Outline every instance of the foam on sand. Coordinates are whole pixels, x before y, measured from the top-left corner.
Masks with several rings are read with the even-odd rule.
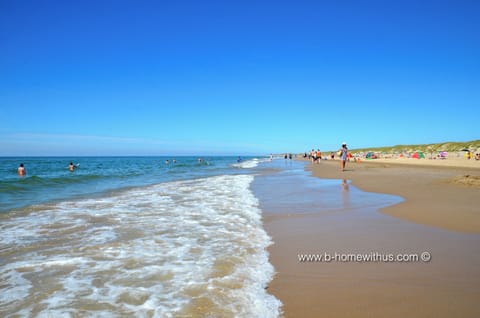
[[[3,283],[0,299],[0,313],[6,317],[16,315],[46,317],[50,315],[66,317],[80,315],[108,317],[130,315],[141,317],[212,316],[237,317],[277,317],[280,312],[280,301],[266,292],[266,287],[272,278],[274,271],[265,248],[272,243],[262,226],[258,201],[249,188],[254,176],[239,175],[234,176],[219,176],[195,180],[169,182],[153,186],[133,189],[98,198],[64,202],[40,207],[30,212],[7,218],[0,224],[2,246],[16,246],[15,255],[8,249],[0,251],[0,279]]]

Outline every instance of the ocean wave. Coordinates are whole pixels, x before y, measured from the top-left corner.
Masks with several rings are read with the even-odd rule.
[[[263,228],[258,201],[249,188],[254,176],[248,175],[224,175],[193,180],[167,182],[153,186],[135,188],[99,198],[67,201],[49,205],[26,214],[4,219],[0,226],[0,244],[7,246],[18,246],[14,257],[0,252],[0,280],[4,281],[0,295],[0,313],[4,315],[66,316],[81,313],[92,316],[116,316],[120,315],[166,317],[191,316],[279,317],[281,302],[265,290],[275,271],[268,261],[267,246],[272,242]]]
[[[247,160],[238,162],[234,164],[232,164],[233,167],[245,169],[249,169],[257,167],[259,164],[260,163],[269,161],[268,159],[264,159],[254,158]]]

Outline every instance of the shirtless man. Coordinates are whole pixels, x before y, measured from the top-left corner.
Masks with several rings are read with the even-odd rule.
[[[19,176],[23,176],[22,177],[26,175],[26,171],[23,163],[21,163],[17,170]]]
[[[312,149],[310,153],[312,164],[315,163],[316,159],[316,153],[314,149]]]

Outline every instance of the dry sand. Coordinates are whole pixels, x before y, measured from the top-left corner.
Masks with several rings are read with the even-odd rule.
[[[339,161],[323,161],[318,165],[308,166],[316,177],[340,179],[338,189],[348,194],[348,188],[341,190],[341,179],[351,180],[350,192],[356,191],[355,187],[365,191],[398,195],[405,199],[402,203],[379,210],[356,212],[317,213],[315,207],[303,214],[279,213],[265,213],[265,226],[275,243],[269,250],[277,273],[268,290],[283,302],[284,317],[480,317],[480,204],[479,169],[468,167],[448,167],[417,165],[401,165],[389,162],[365,162],[348,164],[346,172],[341,172]],[[298,261],[298,253],[366,253],[370,252],[393,253],[419,253],[427,250],[432,256],[431,262],[395,263],[316,262],[306,263]]]

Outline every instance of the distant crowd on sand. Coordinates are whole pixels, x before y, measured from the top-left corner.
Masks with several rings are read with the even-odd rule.
[[[322,157],[322,153],[319,148],[318,150],[312,149],[309,153],[305,152],[303,157],[311,160],[312,164],[319,164],[323,160],[334,160],[337,155],[341,162],[341,171],[345,171],[346,162],[351,160],[353,158],[354,161],[360,161],[360,159],[352,156],[352,155],[348,150],[347,143],[343,142],[340,149],[336,153],[332,152],[328,155]]]
[[[467,159],[471,160],[469,159],[475,158],[475,160],[480,160],[480,153],[475,153],[475,156],[472,151],[467,151],[465,154],[466,159]]]
[[[344,142],[341,147],[337,152],[331,152],[326,155],[321,153],[320,149],[313,149],[309,152],[304,153],[302,158],[310,160],[314,164],[319,164],[323,160],[333,160],[339,157],[341,164],[341,170],[345,172],[345,166],[348,161],[360,162],[363,159],[375,159],[382,158],[389,159],[393,158],[392,154],[376,153],[372,151],[353,154],[348,151],[347,144]],[[396,157],[401,158],[407,158],[424,159],[425,157],[424,153],[420,151],[417,151],[413,153],[397,153]],[[480,153],[464,149],[464,157],[469,160],[474,159],[480,162]],[[445,151],[440,151],[437,157],[430,156],[430,159],[447,159],[448,153]],[[458,152],[456,157],[460,156]]]

